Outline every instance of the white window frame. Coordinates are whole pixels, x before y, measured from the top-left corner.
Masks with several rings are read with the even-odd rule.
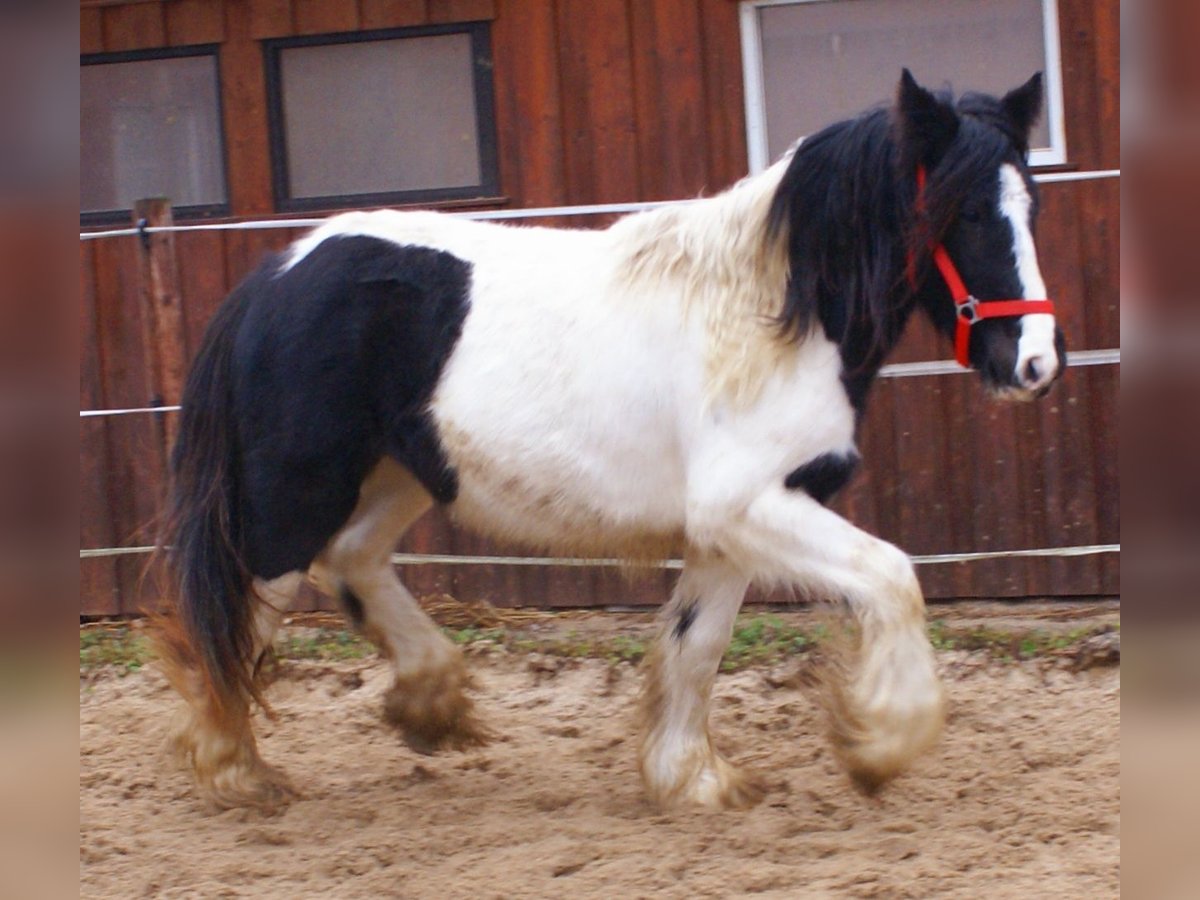
[[[759,25],[758,11],[765,7],[817,2],[828,3],[846,3],[854,0],[742,0],[739,10],[745,101],[747,146],[750,172],[761,172],[770,164],[765,106],[765,83],[763,71],[762,37]],[[1045,49],[1045,113],[1047,117],[1050,147],[1031,151],[1029,161],[1031,166],[1052,166],[1065,164],[1067,160],[1060,42],[1057,0],[1042,0]]]

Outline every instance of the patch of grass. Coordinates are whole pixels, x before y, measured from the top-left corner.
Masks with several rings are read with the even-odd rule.
[[[755,615],[747,617],[740,617],[735,626],[731,640],[720,665],[721,671],[732,672],[755,664],[776,662],[787,657],[806,653],[814,649],[825,635],[823,627],[817,626],[808,632],[785,623],[779,617],[771,615]]]
[[[638,663],[645,657],[647,650],[646,642],[638,638],[625,635],[616,635],[609,644],[607,656],[611,661],[620,662]]]
[[[935,650],[950,650],[955,649],[956,644],[953,636],[948,633],[945,621],[941,619],[931,620],[927,625],[927,630],[931,643]]]
[[[482,628],[472,625],[459,628],[453,628],[443,627],[443,630],[454,643],[462,645],[480,642],[502,643],[505,637],[505,632],[503,628],[496,627],[490,628]]]
[[[981,626],[968,629],[956,630],[948,626],[944,620],[938,619],[928,623],[928,632],[932,644],[936,650],[948,650],[987,651],[1002,661],[1029,659],[1062,651],[1093,635],[1111,630],[1117,630],[1120,626],[1083,627],[1064,632],[1052,632],[1040,629],[1017,633]]]
[[[376,649],[369,641],[349,631],[338,629],[317,628],[309,632],[297,634],[287,634],[277,641],[274,648],[277,658],[296,660],[343,660],[364,658],[376,654]]]
[[[466,626],[442,628],[450,640],[459,645],[491,644],[517,654],[539,653],[570,658],[598,658],[615,664],[640,662],[648,651],[651,638],[644,633],[614,634],[591,631],[524,630],[511,627]],[[1119,624],[1081,627],[1066,631],[1027,630],[1009,631],[987,626],[956,626],[941,618],[928,622],[928,635],[935,650],[986,651],[998,660],[1012,661],[1059,653],[1102,631],[1119,631]],[[728,673],[756,665],[773,665],[787,658],[816,651],[828,636],[825,624],[816,623],[803,628],[786,623],[779,615],[752,612],[739,617],[719,669]],[[154,656],[149,639],[137,629],[124,624],[82,628],[80,632],[80,671],[109,667],[124,673],[140,671]],[[279,659],[339,661],[372,657],[378,652],[371,643],[350,630],[322,626],[285,632],[274,647]]]
[[[126,626],[109,628],[88,628],[80,631],[80,668],[87,669],[114,667],[124,673],[139,671],[153,656],[148,638]]]

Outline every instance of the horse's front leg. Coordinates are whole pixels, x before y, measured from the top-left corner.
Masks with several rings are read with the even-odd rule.
[[[660,629],[649,657],[642,706],[640,765],[644,786],[652,799],[663,806],[686,800],[713,807],[746,807],[757,803],[763,791],[749,778],[737,770],[714,749],[708,730],[709,701],[713,683],[749,581],[725,562],[715,557],[689,560],[660,619]]]
[[[831,711],[835,750],[857,785],[870,793],[902,771],[938,738],[944,716],[944,692],[936,674],[933,654],[925,628],[924,600],[910,559],[895,546],[865,533],[800,491],[788,491],[781,485],[762,494],[737,514],[714,521],[709,534],[713,542],[763,583],[790,585],[817,598],[844,602],[853,616],[860,640],[856,661],[842,679],[833,679]]]

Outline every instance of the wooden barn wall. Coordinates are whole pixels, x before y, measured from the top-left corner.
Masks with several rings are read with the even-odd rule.
[[[273,215],[261,38],[479,19],[491,20],[502,193],[513,207],[679,198],[722,189],[746,172],[746,155],[737,3],[727,0],[223,0],[81,4],[81,53],[219,42],[231,206],[237,218]],[[1103,366],[1071,369],[1048,400],[1020,408],[991,403],[972,376],[953,375],[880,381],[862,428],[863,471],[836,506],[853,521],[914,554],[1119,542],[1116,404],[1119,368]],[[1072,350],[1118,347],[1119,183],[1107,180],[1044,185],[1039,237],[1043,269]],[[142,406],[152,401],[139,312],[136,239],[122,238],[80,243],[81,409]],[[142,415],[80,421],[81,547],[148,543],[162,490],[163,422]],[[1118,168],[1119,21],[1117,0],[1059,0],[1070,166],[1082,170]],[[633,579],[600,568],[415,566],[404,575],[416,595],[446,592],[462,600],[486,599],[501,605],[602,606],[656,603],[665,597],[673,576],[656,571]],[[928,597],[1112,596],[1119,592],[1118,558],[1007,559],[919,568]],[[189,355],[221,298],[267,251],[281,248],[296,235],[286,231],[180,233],[176,245]],[[81,561],[81,615],[128,613],[156,605],[157,588],[144,556]],[[417,524],[399,548],[404,551],[473,554],[513,551],[457,530],[435,511]],[[894,360],[946,359],[950,349],[921,322],[914,322]],[[329,608],[315,593],[303,596],[302,607]],[[591,226],[598,222],[578,217],[569,224]]]

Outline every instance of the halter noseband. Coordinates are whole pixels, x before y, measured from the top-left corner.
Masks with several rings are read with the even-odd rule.
[[[971,295],[943,244],[939,242],[932,247],[932,257],[954,301],[956,314],[955,353],[957,362],[965,368],[970,368],[968,353],[971,326],[984,319],[1016,317],[1037,313],[1054,314],[1054,303],[1048,299],[993,300],[982,302]],[[923,212],[926,169],[922,164],[917,167],[917,210]],[[916,263],[909,251],[908,274],[910,286],[916,290]]]

